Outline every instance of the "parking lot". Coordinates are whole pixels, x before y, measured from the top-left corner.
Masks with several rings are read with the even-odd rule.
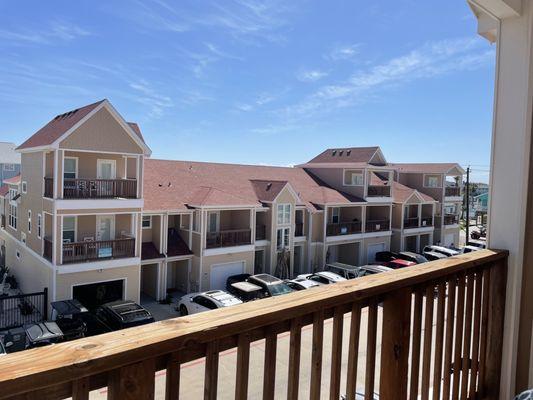
[[[181,376],[180,399],[203,399],[205,359],[200,359],[181,366]],[[235,395],[236,362],[237,350],[231,349],[220,354],[219,364],[218,399],[233,399]],[[264,340],[251,343],[250,360],[249,389],[249,399],[262,399],[263,369],[265,347]],[[302,327],[302,347],[301,352],[299,398],[309,398],[312,339],[312,325]],[[284,398],[287,394],[288,358],[289,350],[289,332],[278,335],[278,343],[276,373],[276,398]],[[322,397],[326,397],[329,390],[331,351],[332,319],[324,321],[324,337],[322,379]],[[364,385],[367,337],[366,333],[367,313],[364,309],[361,316],[361,330],[358,365],[358,387],[362,393]],[[347,314],[344,319],[343,332],[342,371],[341,394],[345,392],[346,380],[349,328],[351,315]],[[156,399],[165,399],[164,395],[166,375],[164,371],[159,371],[156,375]],[[90,399],[105,399],[107,394],[107,388],[91,392]],[[381,332],[381,313],[378,313],[378,332]],[[376,367],[378,371],[380,355],[378,351],[376,355]],[[380,333],[378,333],[377,349],[380,349]],[[375,382],[379,382],[379,377],[377,373]]]

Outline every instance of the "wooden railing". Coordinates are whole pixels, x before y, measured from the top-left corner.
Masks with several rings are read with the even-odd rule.
[[[461,196],[461,187],[457,187],[453,186],[454,187],[445,187],[445,196],[448,197],[457,197]]]
[[[415,218],[405,218],[403,227],[406,228],[414,228],[419,227],[419,218],[417,217],[413,217]]]
[[[134,179],[64,179],[63,188],[63,199],[87,199],[110,198],[125,198],[132,199],[137,198],[137,181]],[[44,178],[45,186],[45,197],[53,198],[53,188],[54,182],[53,178]]]
[[[367,220],[365,226],[366,230],[364,231],[369,232],[388,231],[390,228],[390,221],[388,220]]]
[[[257,240],[265,240],[266,238],[266,226],[264,225],[256,225],[255,238]]]
[[[53,178],[47,177],[45,177],[44,180],[44,197],[51,198],[53,198],[54,190],[54,182]]]
[[[156,391],[158,398],[179,399],[181,394],[188,398],[216,399],[224,392],[226,398],[247,399],[250,392],[252,398],[274,399],[283,398],[338,399],[345,394],[348,400],[355,400],[357,392],[363,393],[366,400],[373,400],[375,391],[381,400],[428,399],[498,399],[499,393],[505,300],[507,253],[483,250],[468,254],[330,285],[124,330],[7,355],[0,358],[0,398],[87,399],[89,391],[107,387],[107,399],[153,399]],[[219,373],[219,361],[223,356],[225,363]],[[197,373],[205,374],[203,384]],[[193,374],[187,368],[199,368]]]
[[[96,260],[118,258],[135,257],[135,238],[122,238],[124,239],[119,239],[103,241],[94,241],[70,243],[63,243],[63,247],[62,260],[63,264]]]
[[[347,222],[333,223],[327,224],[326,229],[326,236],[334,236],[351,234],[362,233],[362,224],[359,220],[354,222]]]
[[[433,217],[422,217],[421,222],[421,226],[424,227],[428,227],[433,226]]]
[[[368,186],[367,195],[369,197],[390,197],[391,191],[391,187],[389,186],[374,186],[370,185]]]
[[[251,229],[240,229],[238,230],[227,230],[216,232],[208,232],[206,235],[206,248],[229,247],[242,245],[251,244]]]
[[[48,238],[44,238],[43,241],[44,241],[43,256],[46,259],[51,262],[52,261],[53,247],[53,241]]]

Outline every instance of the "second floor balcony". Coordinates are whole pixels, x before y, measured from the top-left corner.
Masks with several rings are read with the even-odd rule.
[[[391,195],[391,188],[390,186],[378,185],[369,185],[368,188],[367,193],[367,197],[390,197]]]
[[[137,179],[64,179],[63,186],[63,199],[105,199],[118,198],[133,199],[137,198]],[[54,182],[53,178],[45,178],[45,197],[53,198],[53,194]]]
[[[329,236],[347,235],[352,234],[357,234],[362,232],[362,224],[359,220],[354,222],[349,222],[331,223],[327,224],[326,229],[326,235]]]
[[[459,223],[459,216],[454,214],[445,214],[443,218],[443,224],[447,226],[450,225],[455,225]]]
[[[251,229],[234,229],[232,230],[224,230],[213,232],[206,232],[206,249],[238,246],[251,244]]]
[[[459,197],[463,194],[462,193],[461,187],[457,186],[448,186],[446,187],[445,188],[445,196],[448,197]]]
[[[372,232],[389,231],[390,229],[390,220],[386,219],[381,219],[379,220],[367,220],[365,226],[365,232]]]

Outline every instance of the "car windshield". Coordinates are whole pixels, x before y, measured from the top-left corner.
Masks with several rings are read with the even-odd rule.
[[[293,291],[289,286],[284,283],[280,283],[278,284],[270,285],[269,284],[268,289],[272,296],[282,295],[285,294],[289,293]]]

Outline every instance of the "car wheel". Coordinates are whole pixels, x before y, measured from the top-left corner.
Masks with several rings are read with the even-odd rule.
[[[181,316],[185,316],[188,315],[188,311],[186,307],[184,305],[180,305],[180,308],[179,308]]]

